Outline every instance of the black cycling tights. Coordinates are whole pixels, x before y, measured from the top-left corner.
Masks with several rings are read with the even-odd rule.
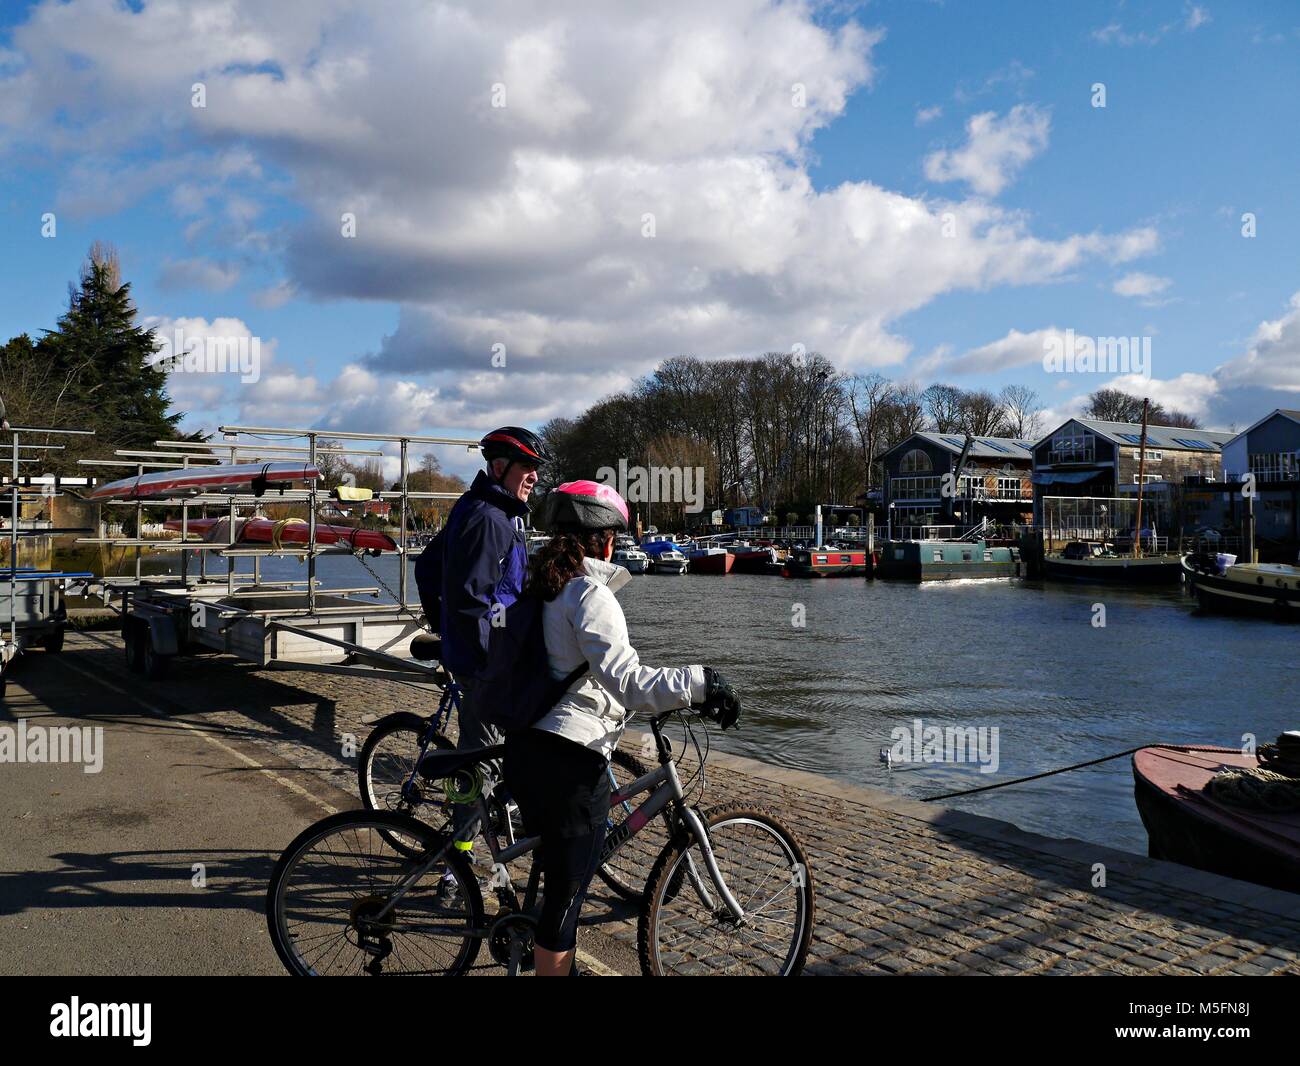
[[[526,833],[541,836],[539,862],[545,879],[543,905],[535,940],[544,949],[559,953],[575,948],[578,919],[591,880],[597,868],[606,830],[610,788],[607,762],[599,753],[552,733],[528,728],[507,738],[504,771],[507,787],[520,809]]]

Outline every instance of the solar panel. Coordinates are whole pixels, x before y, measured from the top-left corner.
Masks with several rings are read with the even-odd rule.
[[[1138,434],[1124,433],[1120,433],[1116,435],[1129,442],[1136,444],[1140,443],[1142,437]]]
[[[964,446],[964,439],[951,437],[943,437],[942,439],[954,446],[959,448]]]
[[[1213,446],[1209,443],[1203,440],[1187,438],[1171,438],[1176,442],[1182,444],[1187,447],[1196,449],[1211,450]]]
[[[1001,444],[988,439],[981,439],[979,442],[1002,453],[1010,454],[1010,450]]]

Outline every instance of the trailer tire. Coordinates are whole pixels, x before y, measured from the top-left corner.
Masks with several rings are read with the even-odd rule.
[[[158,652],[148,631],[144,630],[140,632],[139,638],[142,645],[142,672],[148,680],[159,680],[167,675],[169,664],[172,656]]]
[[[143,638],[147,638],[147,632],[136,622],[128,621],[123,629],[123,637],[126,662],[128,667],[133,673],[144,673],[143,654]]]
[[[41,643],[42,648],[47,652],[53,654],[58,654],[62,652],[64,647],[65,630],[61,625],[58,629],[42,638]]]

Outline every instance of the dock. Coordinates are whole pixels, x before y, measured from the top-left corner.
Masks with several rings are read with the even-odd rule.
[[[92,775],[75,765],[1,765],[0,936],[10,948],[0,965],[4,973],[278,973],[262,910],[266,880],[279,851],[297,832],[330,810],[356,807],[355,760],[343,754],[350,736],[359,749],[373,719],[395,710],[428,711],[426,694],[407,684],[334,674],[278,673],[227,659],[193,658],[168,678],[147,684],[128,670],[121,639],[116,630],[69,631],[63,655],[31,654],[12,679],[0,722],[102,727],[103,769]],[[704,806],[741,802],[772,808],[797,833],[808,854],[817,895],[816,932],[807,974],[1300,974],[1300,897],[1077,840],[1049,838],[991,819],[713,751]],[[579,941],[586,965],[600,975],[636,974],[636,911],[594,880]],[[1105,887],[1093,887],[1098,863],[1105,866]],[[640,737],[630,732],[624,743],[636,750]],[[503,972],[480,961],[480,973]],[[193,884],[200,864],[206,884]]]

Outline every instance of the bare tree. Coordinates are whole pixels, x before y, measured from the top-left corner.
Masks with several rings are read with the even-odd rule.
[[[1042,412],[1043,408],[1036,391],[1024,385],[1008,385],[1001,391],[1000,398],[1007,424],[1007,432],[1016,439],[1035,440],[1042,434]]]
[[[963,391],[947,384],[936,383],[928,387],[921,395],[932,426],[938,432],[953,432],[961,428]]]
[[[959,429],[972,435],[985,437],[1005,435],[1008,431],[1007,419],[1000,398],[987,391],[963,392],[961,399]]]

